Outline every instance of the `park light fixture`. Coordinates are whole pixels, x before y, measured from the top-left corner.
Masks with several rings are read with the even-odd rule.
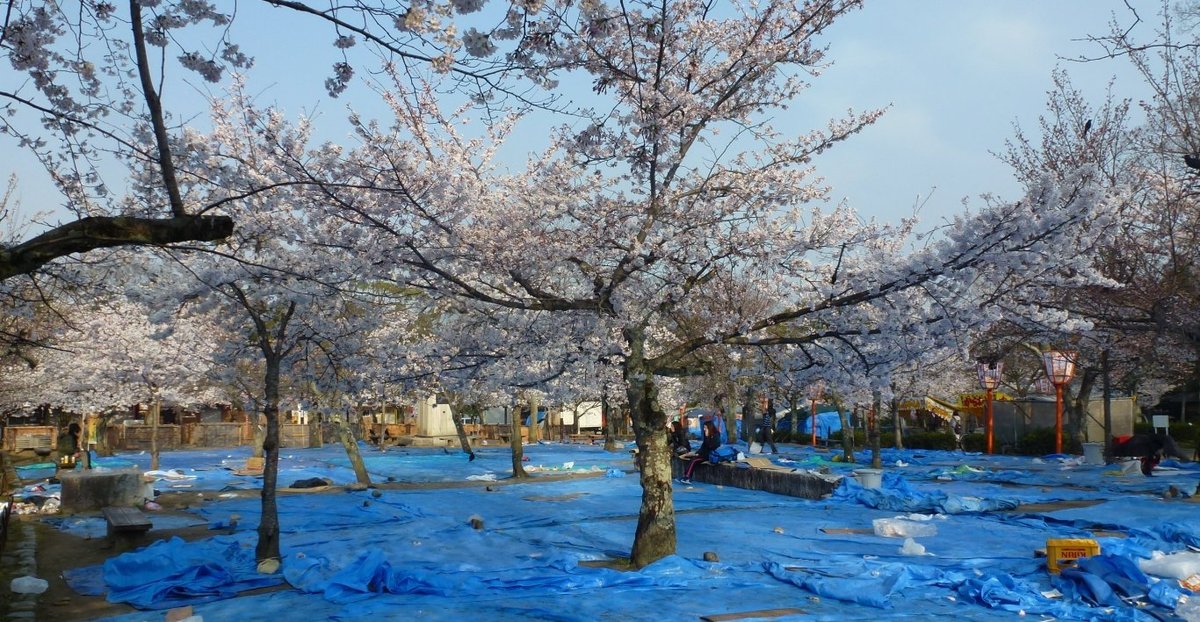
[[[824,381],[819,380],[808,386],[806,393],[811,402],[810,414],[811,436],[811,444],[815,450],[817,443],[817,411],[816,413],[817,402],[822,399],[825,391],[825,386]]]
[[[1062,454],[1063,389],[1070,382],[1075,374],[1075,367],[1078,353],[1071,351],[1051,350],[1043,353],[1044,370],[1049,381],[1054,385],[1056,398],[1055,433],[1055,453]]]
[[[993,409],[994,391],[999,387],[1003,370],[1003,361],[982,361],[977,364],[977,372],[980,385],[985,391],[986,453],[993,454],[994,432],[994,424]]]

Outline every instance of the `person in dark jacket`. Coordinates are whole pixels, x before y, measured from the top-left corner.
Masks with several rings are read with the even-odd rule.
[[[673,422],[669,441],[670,441],[675,455],[681,455],[691,452],[691,446],[688,437],[686,422],[681,419]]]
[[[1182,460],[1186,460],[1183,452],[1169,435],[1164,432],[1157,432],[1153,434],[1136,434],[1129,436],[1114,437],[1112,447],[1112,457],[1131,457],[1138,458],[1141,462],[1141,470],[1144,475],[1148,476],[1152,475],[1153,470],[1164,457],[1174,457]]]
[[[771,448],[771,453],[776,454],[778,453],[774,438],[774,430],[777,419],[777,414],[773,404],[773,400],[768,399],[763,414],[758,440],[764,452],[767,445],[769,444]]]
[[[697,453],[697,457],[690,462],[681,481],[684,483],[690,483],[691,476],[697,464],[704,462],[708,462],[712,452],[721,446],[721,442],[720,433],[713,421],[709,420],[704,422],[702,429],[703,435],[702,443]]]

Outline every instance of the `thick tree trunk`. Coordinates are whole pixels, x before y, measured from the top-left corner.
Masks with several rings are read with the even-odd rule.
[[[324,416],[318,411],[314,411],[309,414],[308,423],[308,430],[311,445],[315,447],[320,448],[324,446],[324,440],[321,426],[321,422]]]
[[[346,452],[356,476],[357,488],[368,488],[371,484],[370,477],[361,454],[360,449],[349,426],[344,422],[339,421],[336,425],[338,433],[339,439]]]
[[[108,442],[107,427],[108,420],[106,416],[102,416],[97,419],[96,426],[96,452],[98,456],[112,456],[113,452]]]
[[[644,335],[640,330],[626,329],[626,337],[632,352],[625,362],[624,375],[635,437],[641,461],[640,479],[643,490],[638,522],[630,558],[632,566],[640,568],[676,552],[676,527],[671,482],[671,451],[668,443],[666,426],[667,416],[657,402],[657,391],[651,370],[644,363]]]
[[[513,410],[511,421],[510,443],[512,462],[513,478],[527,478],[528,474],[523,468],[523,452],[521,432],[521,410],[518,404]]]
[[[894,445],[896,449],[903,449],[903,432],[899,407],[899,400],[895,398],[889,401],[894,428]]]
[[[266,356],[264,391],[264,415],[266,419],[266,429],[262,445],[264,461],[261,520],[257,531],[258,539],[255,553],[257,562],[280,559],[280,534],[277,504],[277,486],[279,451],[279,398],[281,357],[274,352],[263,352]]]
[[[871,467],[877,469],[882,468],[881,457],[881,442],[879,430],[879,414],[882,408],[881,399],[879,392],[875,392],[873,402],[869,416],[868,425],[868,441],[872,451]]]
[[[854,438],[853,429],[850,425],[850,420],[841,404],[837,404],[837,409],[842,429],[842,439],[843,461],[847,463],[855,463],[854,446]]]
[[[789,414],[792,442],[796,442],[797,438],[800,433],[800,409],[804,404],[804,396],[798,393],[794,393],[789,396]]]
[[[601,405],[602,409],[602,417],[604,422],[605,442],[604,447],[605,451],[614,452],[619,450],[616,439],[616,418],[606,395],[602,397]]]
[[[1089,416],[1088,409],[1091,392],[1100,376],[1100,369],[1089,368],[1084,370],[1080,384],[1080,389],[1074,401],[1074,407],[1068,409],[1069,419],[1069,429],[1070,437],[1077,443],[1081,445],[1088,440],[1101,440],[1099,439],[1086,439],[1086,423]],[[1064,451],[1068,450],[1064,446]]]
[[[758,391],[752,387],[747,389],[744,403],[742,409],[742,432],[741,436],[748,447],[756,438],[756,431],[758,416]]]
[[[534,444],[540,440],[540,430],[537,418],[540,402],[540,398],[534,396],[529,398],[530,416],[528,427],[529,443]]]
[[[723,400],[723,404],[721,404],[726,431],[726,443],[732,444],[737,442],[737,414],[739,410],[737,406],[736,389],[732,389],[728,394],[728,397]]]
[[[150,470],[158,470],[160,462],[159,458],[158,435],[161,412],[161,405],[159,400],[155,397],[150,413],[152,417],[151,432],[151,453]]]
[[[451,412],[452,418],[460,443],[462,451],[469,456],[469,460],[474,460],[475,456],[468,437],[465,430],[460,410],[461,404],[455,402],[451,404]]]
[[[252,457],[261,458],[265,458],[264,449],[264,445],[266,437],[265,414],[252,413],[248,416],[251,420],[253,434],[252,447]]]

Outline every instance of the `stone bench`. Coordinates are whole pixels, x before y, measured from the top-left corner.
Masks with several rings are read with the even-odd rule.
[[[107,522],[106,535],[110,543],[115,544],[118,539],[136,540],[139,536],[152,529],[152,523],[149,517],[135,507],[106,507],[101,510]]]

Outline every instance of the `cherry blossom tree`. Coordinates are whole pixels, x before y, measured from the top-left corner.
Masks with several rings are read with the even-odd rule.
[[[1145,121],[1136,123],[1129,117],[1130,101],[1116,98],[1111,92],[1099,102],[1089,102],[1072,83],[1066,71],[1056,71],[1045,114],[1039,121],[1040,138],[1018,129],[1001,158],[1012,166],[1019,179],[1030,180],[1048,174],[1057,176],[1081,164],[1091,164],[1103,173],[1100,179],[1119,206],[1120,216],[1102,236],[1103,243],[1095,255],[1096,266],[1108,279],[1108,283],[1050,291],[1043,304],[1056,305],[1090,321],[1089,330],[1066,332],[1056,326],[1022,325],[1028,341],[1067,344],[1081,352],[1078,395],[1084,400],[1107,371],[1117,384],[1152,405],[1167,387],[1195,378],[1200,367],[1200,317],[1195,312],[1200,295],[1195,286],[1196,257],[1200,254],[1200,223],[1196,206],[1197,174],[1200,169],[1200,145],[1196,141],[1199,114],[1193,97],[1200,80],[1200,60],[1197,56],[1194,25],[1176,19],[1174,8],[1163,2],[1157,37],[1144,41],[1134,37],[1141,16],[1130,6],[1131,24],[1115,25],[1112,33],[1092,37],[1105,56],[1131,63],[1152,95],[1140,103]],[[1084,416],[1077,407],[1075,419]]]
[[[1088,168],[1059,181],[1045,180],[1017,202],[991,206],[958,219],[932,237],[914,237],[911,220],[895,226],[863,221],[846,206],[822,211],[828,190],[812,170],[811,158],[870,124],[880,112],[851,113],[819,130],[792,137],[773,128],[771,116],[804,93],[804,76],[816,76],[827,60],[818,39],[837,18],[858,6],[854,1],[735,3],[716,13],[702,3],[683,1],[649,5],[548,5],[535,37],[524,39],[517,53],[552,56],[552,65],[590,79],[597,93],[596,108],[577,112],[588,122],[556,131],[549,147],[517,174],[499,168],[492,158],[510,128],[502,124],[474,137],[463,131],[460,117],[439,111],[430,89],[409,90],[401,79],[391,83],[394,126],[360,122],[361,146],[329,186],[346,240],[395,280],[516,314],[544,312],[581,343],[590,336],[620,365],[641,457],[642,505],[630,558],[640,567],[675,551],[675,526],[660,379],[696,370],[698,352],[709,347],[793,347],[798,367],[864,356],[879,337],[906,332],[939,344],[960,329],[997,320],[1017,304],[1000,304],[1008,296],[1059,281],[1087,282],[1096,272],[1078,256],[1091,244],[1088,228],[1104,226],[1107,203]],[[886,369],[875,365],[876,382],[886,387]],[[725,304],[743,298],[768,304]]]
[[[155,311],[119,298],[93,299],[70,304],[65,321],[57,324],[54,332],[41,337],[42,347],[30,354],[27,363],[10,370],[9,381],[22,388],[8,398],[35,404],[52,404],[77,413],[103,413],[115,410],[126,411],[134,405],[167,403],[185,407],[218,402],[223,394],[223,388],[213,381],[214,352],[220,337],[203,319],[175,315],[152,324],[151,317]],[[152,437],[152,468],[158,468],[157,439]]]

